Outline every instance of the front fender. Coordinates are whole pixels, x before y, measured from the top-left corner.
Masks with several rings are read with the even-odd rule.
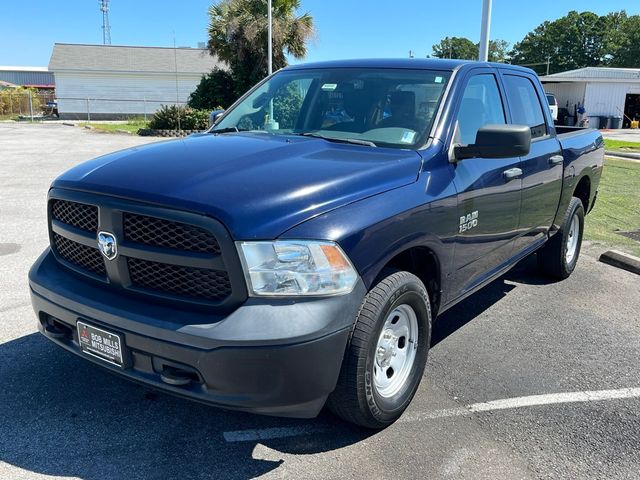
[[[454,245],[457,223],[457,200],[453,184],[449,182],[435,182],[436,172],[424,172],[417,183],[355,202],[309,220],[285,232],[280,238],[289,239],[325,239],[338,242],[357,269],[368,290],[380,272],[395,256],[412,247],[426,247],[434,253],[441,266],[443,288],[453,263]]]

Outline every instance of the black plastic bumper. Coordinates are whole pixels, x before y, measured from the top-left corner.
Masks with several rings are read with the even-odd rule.
[[[309,418],[318,414],[330,392],[335,388],[351,326],[365,293],[365,286],[359,281],[352,293],[342,296],[299,300],[273,299],[250,299],[232,313],[222,318],[206,311],[181,311],[168,306],[150,304],[140,299],[119,295],[108,288],[80,278],[62,267],[47,250],[32,268],[29,275],[32,303],[39,320],[39,329],[48,338],[69,351],[127,378],[175,394],[222,407],[273,415]],[[84,354],[79,350],[76,322],[81,320],[123,335],[127,364],[124,369]]]

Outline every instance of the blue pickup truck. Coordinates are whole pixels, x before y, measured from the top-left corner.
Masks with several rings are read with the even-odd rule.
[[[55,180],[48,195],[49,246],[30,270],[31,297],[42,334],[59,346],[123,377],[184,397],[222,407],[272,415],[311,418],[325,406],[344,419],[369,428],[383,428],[400,417],[417,390],[427,360],[432,324],[437,316],[509,270],[515,263],[536,252],[542,272],[561,280],[571,275],[580,253],[585,214],[593,207],[603,166],[603,140],[597,130],[555,128],[543,89],[532,70],[508,65],[462,61],[408,60],[339,61],[287,67],[266,79],[218,116],[208,133],[113,153],[76,166]]]

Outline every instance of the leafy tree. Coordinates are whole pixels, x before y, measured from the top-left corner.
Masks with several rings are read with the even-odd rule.
[[[294,129],[303,100],[297,82],[290,82],[281,88],[274,96],[273,107],[274,119],[278,121],[280,129]]]
[[[490,62],[505,63],[510,60],[509,55],[509,43],[504,40],[496,39],[498,40],[489,40],[489,46],[488,59]],[[480,49],[479,48],[479,43],[476,48]]]
[[[640,67],[640,16],[627,16],[624,11],[610,13],[600,17],[596,13],[571,11],[566,16],[554,21],[545,21],[525,36],[523,40],[515,44],[511,54],[513,63],[524,65],[544,64],[549,60],[551,73],[592,66]]]
[[[629,16],[623,11],[619,12],[611,13],[606,16],[607,33],[605,38],[606,60],[609,66],[618,67],[635,68],[640,67],[640,16],[637,15]]]
[[[472,41],[464,37],[446,37],[439,42],[439,43],[432,46],[433,56],[439,58],[468,59],[472,60],[478,58],[478,48]]]
[[[439,58],[447,58],[462,59],[477,60],[479,56],[479,44],[475,44],[466,37],[446,37],[437,44],[432,46],[433,56]],[[509,57],[509,43],[503,40],[491,40],[489,43],[489,61],[503,63],[508,61]]]
[[[267,42],[268,38],[267,5],[266,0],[223,0],[210,7],[209,39],[208,44],[209,51],[229,66],[234,83],[236,96],[241,95],[267,75]],[[287,65],[286,53],[297,59],[303,58],[307,52],[307,43],[314,34],[313,19],[308,13],[296,16],[296,12],[300,7],[300,0],[273,0],[273,65],[274,71]]]
[[[219,107],[228,108],[237,98],[235,92],[233,79],[230,73],[216,67],[211,73],[203,76],[195,91],[191,93],[188,103],[189,106],[196,109],[205,109],[212,110]]]

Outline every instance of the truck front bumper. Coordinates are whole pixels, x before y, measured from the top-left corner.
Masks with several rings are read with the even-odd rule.
[[[50,340],[69,351],[124,377],[170,393],[217,406],[263,414],[307,418],[317,415],[336,385],[350,330],[366,291],[360,279],[350,295],[308,299],[266,299],[250,298],[240,307],[224,317],[205,311],[182,310],[170,305],[158,305],[147,300],[125,295],[77,276],[59,264],[48,249],[32,267],[29,276],[32,303],[38,319],[39,330]],[[76,325],[78,319],[121,335],[127,360],[124,369],[85,354],[80,350]],[[176,376],[189,382],[174,382]]]

